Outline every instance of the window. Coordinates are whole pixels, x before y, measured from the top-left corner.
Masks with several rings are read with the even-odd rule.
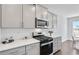
[[[76,36],[74,37],[79,37],[79,20],[75,20],[77,21],[73,21],[73,34]]]

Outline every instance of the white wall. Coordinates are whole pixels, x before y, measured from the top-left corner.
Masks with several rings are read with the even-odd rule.
[[[58,19],[57,28],[57,32],[61,37],[62,35],[62,42],[66,41],[67,39],[68,41],[67,36],[67,18],[63,16],[59,15],[58,14]]]
[[[34,32],[34,29],[2,29],[2,33],[1,36],[2,34],[1,41],[5,40],[5,38],[10,38],[10,36],[13,36],[14,39],[20,39],[25,37],[26,36],[29,38],[33,37],[32,36],[32,32]]]

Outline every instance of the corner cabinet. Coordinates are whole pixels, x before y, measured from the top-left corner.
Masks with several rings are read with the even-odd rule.
[[[2,12],[2,27],[5,28],[3,27],[8,28],[21,28],[22,22],[21,24],[22,20],[22,5],[20,4],[3,4],[1,5],[2,9],[1,8]]]
[[[23,28],[35,28],[35,5],[29,4],[24,4],[23,7]]]
[[[27,45],[26,48],[26,55],[40,55],[40,43],[33,43],[35,44]]]

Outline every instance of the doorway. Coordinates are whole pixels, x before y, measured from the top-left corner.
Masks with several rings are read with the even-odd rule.
[[[68,39],[71,40],[72,40],[72,36],[75,36],[73,37],[78,38],[79,36],[79,17],[71,17],[73,18],[68,18],[67,27],[68,30],[67,31]]]
[[[67,34],[68,35],[68,39],[72,41],[73,44],[71,45],[79,50],[79,17],[73,17],[68,19],[68,31],[67,32],[69,33]],[[73,42],[74,42],[74,43]]]

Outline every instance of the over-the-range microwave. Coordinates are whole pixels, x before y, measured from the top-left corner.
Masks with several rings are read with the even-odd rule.
[[[35,19],[35,28],[48,28],[48,21],[36,18]]]

